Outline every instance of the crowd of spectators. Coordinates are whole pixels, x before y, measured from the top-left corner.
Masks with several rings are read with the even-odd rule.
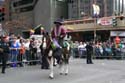
[[[13,64],[9,65],[13,67],[16,66],[24,67],[23,66],[23,62],[28,62],[29,65],[34,65],[38,63],[36,62],[41,60],[41,48],[40,50],[41,41],[34,38],[29,39],[25,39],[20,36],[16,36],[13,34],[10,36],[8,36],[9,40],[9,45],[10,49],[8,50],[10,50],[8,58],[8,62]],[[115,42],[111,42],[107,41],[109,42],[97,42],[94,44],[93,45],[93,58],[102,59],[104,58],[109,59],[124,59],[125,57],[125,43],[120,43],[116,45]],[[79,57],[80,58],[86,58],[87,54],[86,46],[88,42],[76,41],[71,41],[70,43],[71,49],[71,53],[70,51],[71,56],[73,56],[75,58]]]
[[[125,57],[125,43],[120,42],[119,44],[114,43],[116,42],[112,42],[106,41],[108,42],[97,42],[94,44],[93,45],[94,50],[93,51],[93,58],[101,59],[105,58],[103,59],[124,59]],[[76,41],[71,43],[71,47],[72,51],[71,49],[72,56],[76,58],[76,57],[85,58],[86,56],[86,48],[87,42],[83,42],[79,41],[81,42]]]
[[[24,38],[20,36],[15,36],[13,33],[11,36],[7,36],[9,39],[9,43],[8,41],[9,45],[9,56],[7,58],[7,62],[11,64],[9,65],[13,67],[16,66],[24,67],[23,66],[23,62],[28,62],[29,65],[35,65],[37,60],[39,60],[41,58],[40,51],[40,47],[41,41],[37,40],[35,40],[35,38],[28,39],[24,39]]]

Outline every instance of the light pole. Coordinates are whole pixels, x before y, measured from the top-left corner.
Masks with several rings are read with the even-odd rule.
[[[94,27],[95,25],[94,30],[94,45],[96,42],[96,19],[98,18],[95,18],[94,21]]]

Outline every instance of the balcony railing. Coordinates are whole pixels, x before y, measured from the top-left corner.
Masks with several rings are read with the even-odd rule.
[[[105,18],[111,18],[115,17],[117,20],[117,26],[115,27],[114,28],[112,24],[110,25],[103,25],[95,24],[95,19],[93,18],[80,20],[76,20],[64,21],[64,23],[63,23],[66,28],[67,29],[68,29],[75,32],[80,31],[93,31],[96,27],[96,30],[109,30],[124,29],[125,30],[124,26],[125,28],[125,17],[123,16],[111,16],[109,17],[102,17]]]

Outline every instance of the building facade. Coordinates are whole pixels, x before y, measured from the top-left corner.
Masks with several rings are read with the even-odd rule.
[[[120,12],[122,12],[121,10],[125,9],[123,6],[123,1],[125,2],[124,0],[5,0],[8,4],[6,4],[7,8],[8,12],[9,11],[6,15],[8,20],[17,20],[21,21],[24,26],[20,26],[23,27],[27,27],[24,29],[29,29],[33,28],[38,25],[41,24],[42,24],[45,29],[49,32],[50,32],[52,26],[53,28],[53,22],[57,19],[61,17],[63,17],[65,19],[80,19],[84,17],[92,17],[93,15],[93,10],[92,5],[96,3],[100,8],[100,12],[99,16],[102,17],[112,16],[113,15],[115,11],[119,11],[120,8]],[[119,3],[118,5],[118,1],[120,1]]]
[[[67,6],[68,8],[67,2],[63,1],[65,2],[57,0],[56,0],[39,0],[36,5],[34,9],[34,24],[37,25],[42,24],[49,33],[51,29],[52,26],[53,28],[53,22],[59,18],[62,17],[65,19],[69,18],[68,17],[68,10]],[[44,5],[43,3],[44,1]]]
[[[24,23],[27,23],[27,28],[29,26],[30,29],[33,25],[33,21],[34,17],[33,12],[34,7],[37,1],[38,0],[11,0],[10,3],[11,4],[10,7],[11,5],[10,10],[11,14],[10,12],[11,19],[15,19],[18,20],[16,19],[24,21]]]
[[[40,24],[42,24],[45,29],[49,32],[50,32],[52,25],[53,27],[53,22],[57,19],[61,17],[64,17],[62,18],[67,19],[68,17],[68,7],[67,2],[62,0],[63,1],[59,0],[6,0],[5,2],[6,8],[8,13],[7,14],[8,21],[17,21],[21,23],[23,24],[21,25],[25,25],[20,27],[23,27],[22,30],[25,29],[30,29],[35,27]],[[11,31],[13,31],[12,29]]]
[[[33,23],[34,25],[33,21],[34,17],[33,13],[33,9],[37,1],[38,0],[5,0],[4,5],[6,12],[6,20],[4,22],[4,26],[8,31],[9,32],[15,33],[19,34],[17,33],[21,34],[21,31],[25,29],[30,29],[34,26]]]
[[[100,13],[99,16],[102,17],[107,16],[111,16],[113,13],[113,0],[72,0],[72,3],[69,4],[69,18],[72,19],[76,19],[81,18],[85,16],[92,17],[93,15],[93,9],[92,5],[96,3],[98,5],[99,5],[100,9]]]
[[[117,15],[125,15],[125,0],[114,0],[114,4],[113,2],[114,6],[114,10],[113,8],[114,11],[114,14]]]

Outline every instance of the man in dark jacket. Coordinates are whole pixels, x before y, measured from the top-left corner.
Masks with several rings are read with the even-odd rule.
[[[90,43],[88,43],[86,47],[87,53],[87,64],[93,64],[92,60],[93,48],[91,41]]]
[[[9,50],[9,45],[8,41],[9,39],[8,38],[4,36],[5,37],[1,37],[0,46],[0,57],[2,64],[2,72],[0,72],[4,74],[5,73],[6,63],[8,58]]]

